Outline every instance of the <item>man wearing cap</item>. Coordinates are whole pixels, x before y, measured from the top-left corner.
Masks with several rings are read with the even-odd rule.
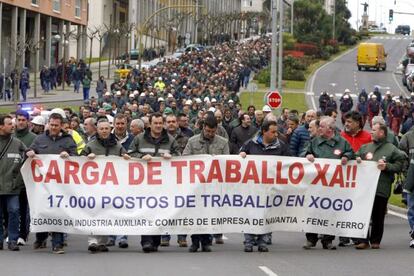
[[[16,130],[13,136],[15,137],[24,143],[26,147],[29,147],[33,142],[37,135],[30,131],[28,122],[29,118],[29,114],[25,111],[19,109],[16,113]],[[25,186],[21,190],[19,197],[20,211],[20,230],[19,234],[18,245],[24,245],[27,240],[29,232],[29,225],[28,220],[29,222],[28,209],[28,203],[26,191]]]
[[[381,103],[382,118],[383,117],[389,124],[388,112],[389,114],[389,108],[391,107],[393,100],[392,101],[392,96],[390,91],[387,91],[383,100]]]
[[[159,77],[157,82],[155,82],[154,87],[156,89],[160,91],[163,91],[164,90],[166,85],[165,84],[163,81],[162,77]]]
[[[176,141],[164,128],[164,120],[162,114],[158,113],[152,113],[149,119],[150,127],[148,128],[142,133],[135,137],[128,150],[129,154],[133,157],[140,158],[145,161],[150,161],[154,157],[161,157],[165,159],[170,159],[174,156],[179,156],[180,154],[179,147]],[[161,235],[142,235],[141,242],[142,250],[146,253],[157,251],[160,244]]]
[[[7,226],[8,230],[8,249],[12,251],[18,251],[19,249],[17,243],[19,236],[19,195],[24,185],[20,172],[21,165],[23,164],[26,147],[22,141],[12,136],[14,129],[11,116],[7,115],[0,115],[0,146],[1,150],[0,155],[0,170],[2,175],[0,181],[0,250],[3,250],[3,213],[8,213],[8,222]]]
[[[344,119],[345,114],[352,110],[353,105],[353,101],[351,95],[350,97],[350,93],[349,89],[345,89],[345,93],[343,95],[340,100],[340,103],[341,119],[343,125],[345,122],[345,117]]]
[[[389,112],[390,116],[389,121],[389,125],[396,136],[398,136],[400,131],[400,127],[403,119],[404,113],[404,112],[403,108],[399,99],[395,99],[395,104],[391,106]]]
[[[31,122],[32,126],[31,131],[32,132],[37,135],[41,134],[44,132],[45,126],[46,125],[45,120],[43,117],[44,116],[39,115],[39,116],[34,117]]]
[[[61,158],[66,158],[77,155],[76,147],[77,147],[71,135],[63,131],[62,127],[63,123],[63,118],[61,114],[57,113],[51,113],[48,124],[49,128],[46,132],[36,137],[29,149],[31,149],[26,153],[29,158],[33,158],[37,154],[59,154]],[[64,253],[63,247],[64,237],[63,233],[56,232],[52,232],[52,249],[53,253],[60,254]],[[46,240],[48,236],[48,232],[43,232],[41,233],[36,233],[36,240],[33,245],[34,249],[46,248]]]
[[[378,115],[380,111],[380,104],[377,100],[377,96],[374,94],[372,94],[371,97],[368,102],[368,118],[371,129],[372,127],[372,118]]]

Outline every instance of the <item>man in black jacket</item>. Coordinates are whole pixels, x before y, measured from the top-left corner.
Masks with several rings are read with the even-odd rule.
[[[290,156],[289,147],[286,143],[278,139],[278,124],[274,121],[269,121],[265,120],[263,124],[259,133],[254,137],[245,143],[240,150],[240,155],[243,159],[248,155],[267,155]],[[258,235],[245,233],[245,237],[244,246],[245,244],[244,252],[253,252],[253,246],[257,243],[259,252],[268,252],[268,249],[266,245],[266,235],[270,234],[262,234]]]
[[[29,158],[33,158],[37,154],[59,154],[61,158],[66,158],[77,155],[76,147],[77,147],[71,135],[63,131],[63,119],[62,115],[56,113],[52,113],[49,118],[48,126],[49,126],[48,130],[44,133],[37,136],[30,147],[30,150],[26,153]],[[64,252],[63,248],[64,234],[59,232],[52,232],[52,252],[56,254],[63,254]],[[48,232],[42,232],[40,233],[36,233],[36,239],[33,245],[34,249],[46,248],[46,240],[48,236]]]
[[[253,137],[257,131],[257,130],[253,125],[252,127],[252,122],[250,117],[247,113],[243,113],[239,118],[240,124],[238,127],[234,128],[231,134],[230,139],[230,152],[234,154],[238,153],[242,145],[248,140]]]

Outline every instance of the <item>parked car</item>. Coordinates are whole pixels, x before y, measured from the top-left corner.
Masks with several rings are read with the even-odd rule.
[[[121,60],[126,60],[128,58],[131,60],[138,60],[139,58],[139,50],[137,49],[133,49],[129,52],[129,56],[128,53],[126,53],[122,54],[119,58]]]
[[[410,26],[408,25],[398,25],[396,29],[395,30],[395,34],[410,35]]]
[[[203,45],[197,44],[189,44],[185,49],[184,51],[187,53],[188,52],[199,52],[204,51],[205,47]]]

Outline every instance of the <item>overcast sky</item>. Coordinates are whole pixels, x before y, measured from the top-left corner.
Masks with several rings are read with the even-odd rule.
[[[365,3],[365,2],[369,4],[368,11],[369,21],[376,21],[378,26],[382,23],[386,27],[388,31],[393,33],[397,25],[410,25],[412,31],[414,26],[414,15],[405,15],[395,13],[397,12],[405,12],[414,13],[414,0],[348,0],[348,7],[352,14],[352,16],[350,19],[350,23],[352,27],[356,29],[357,23],[357,18],[359,21],[358,26],[362,25],[361,24],[361,16],[362,16],[364,7],[360,4]],[[390,25],[388,17],[390,8],[394,10],[394,19]]]

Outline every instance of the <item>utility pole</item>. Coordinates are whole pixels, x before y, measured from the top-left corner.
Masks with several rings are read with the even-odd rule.
[[[332,40],[335,40],[335,21],[336,17],[335,19],[336,15],[336,4],[334,0],[332,6],[333,23],[332,38]]]
[[[291,0],[291,27],[290,25],[291,29],[290,31],[291,35],[293,35],[294,29],[293,31],[294,13],[294,0]]]
[[[279,0],[272,0],[271,3],[272,26],[272,32],[271,53],[271,71],[270,90],[273,91],[276,89],[277,75],[277,1]]]
[[[284,13],[284,1],[280,0],[279,5],[279,48],[278,67],[278,87],[279,93],[282,93],[282,89],[283,71],[283,33]]]

